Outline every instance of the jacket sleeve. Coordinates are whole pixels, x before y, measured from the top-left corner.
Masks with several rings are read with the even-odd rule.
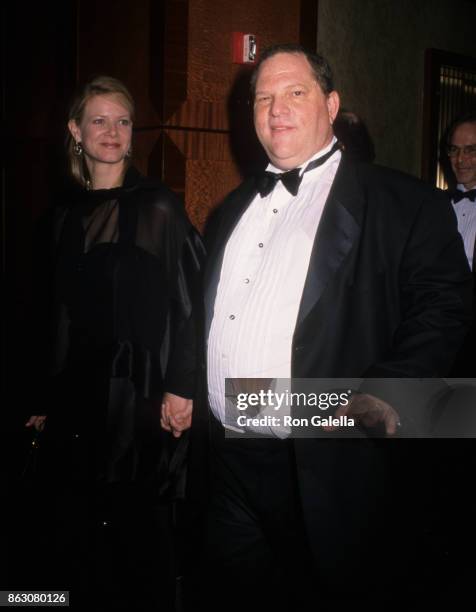
[[[451,206],[441,193],[423,203],[416,218],[404,249],[400,269],[400,298],[401,320],[395,332],[390,350],[366,370],[360,392],[369,393],[386,401],[396,409],[403,426],[400,435],[426,435],[431,431],[435,408],[447,392],[447,384],[441,377],[447,375],[468,330],[472,319],[472,278]]]
[[[164,389],[182,397],[191,398],[195,397],[199,358],[202,298],[201,275],[205,254],[204,248],[200,237],[194,228],[190,226],[181,247],[170,311],[170,348],[166,371]]]
[[[421,204],[403,250],[399,271],[401,321],[395,332],[391,348],[379,362],[373,364],[365,373],[365,377],[428,377],[443,376],[447,374],[470,326],[472,318],[472,276],[467,263],[461,238],[457,230],[455,215],[444,195],[430,191]]]

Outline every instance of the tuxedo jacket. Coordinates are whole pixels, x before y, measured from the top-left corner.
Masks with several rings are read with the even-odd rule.
[[[293,337],[291,371],[294,378],[369,377],[373,378],[436,377],[447,374],[470,321],[471,278],[454,214],[445,196],[417,179],[386,168],[352,162],[343,155],[317,229]],[[358,550],[364,537],[362,527],[377,508],[371,500],[376,499],[381,481],[381,456],[374,441],[327,438],[293,440],[297,480],[310,543],[321,564],[331,568],[342,551]],[[205,271],[206,338],[209,330],[226,244],[236,224],[257,193],[254,179],[249,179],[228,196],[212,218],[205,234],[208,262]],[[205,414],[197,414],[197,423],[204,422]]]
[[[476,362],[474,358],[474,348],[476,345],[476,301],[475,297],[476,289],[476,247],[473,256],[473,268],[472,272],[473,278],[473,323],[469,331],[466,335],[463,344],[458,353],[450,373],[451,377],[458,378],[476,378]],[[451,199],[452,190],[448,190],[444,193],[448,196],[451,208],[455,207],[454,206]]]

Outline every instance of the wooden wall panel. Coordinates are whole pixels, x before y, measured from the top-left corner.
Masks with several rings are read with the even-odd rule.
[[[192,222],[197,228],[202,228],[209,213],[229,190],[230,185],[239,183],[240,175],[231,151],[228,133],[201,132],[186,130],[168,130],[156,129],[136,133],[136,143],[135,164],[142,173],[154,176],[162,176],[169,187],[184,197],[187,211]]]
[[[245,0],[237,4],[231,0],[189,0],[189,32],[188,47],[187,100],[178,113],[168,122],[177,125],[210,129],[229,129],[229,118],[227,112],[229,96],[235,81],[243,71],[243,66],[231,63],[231,48],[232,32],[237,31],[257,34],[260,46],[266,46],[278,42],[299,42],[299,2],[282,0],[263,0],[259,1]]]
[[[202,226],[208,214],[241,179],[255,161],[263,161],[251,125],[251,109],[247,106],[248,98],[247,82],[251,69],[231,63],[231,48],[232,32],[239,31],[257,34],[260,46],[286,41],[298,42],[300,33],[300,3],[296,1],[277,0],[244,0],[238,3],[231,0],[189,0],[188,5],[188,50],[187,99],[167,123],[178,127],[203,130],[200,135],[192,131],[174,134],[172,138],[187,159],[185,194],[187,208],[191,217],[198,227]]]
[[[164,3],[144,0],[78,0],[78,37],[77,76],[80,83],[97,74],[107,74],[123,80],[130,90],[136,102],[137,110],[136,123],[138,127],[161,124],[160,109],[156,104],[157,92],[155,88],[155,96],[151,95],[150,83],[158,84],[151,70],[151,60],[157,72],[157,79],[160,80],[160,69],[156,66],[158,52],[155,45],[151,51],[151,32],[155,29],[154,45],[162,39],[164,26],[159,9]],[[150,4],[155,7],[152,16]]]
[[[99,3],[94,0],[78,0],[78,76],[81,81],[94,73],[107,73],[124,80],[131,90],[137,104],[134,150],[135,163],[144,172],[158,176],[184,197],[191,219],[201,228],[208,213],[240,180],[256,162],[263,163],[263,157],[253,133],[247,83],[251,67],[235,65],[231,61],[232,32],[239,31],[257,34],[260,47],[279,42],[298,42],[305,22],[309,39],[309,21],[302,18],[317,2],[295,0],[176,0],[103,0]],[[211,185],[204,184],[210,179]]]
[[[150,88],[152,93],[157,92],[156,103],[161,110],[161,117],[165,123],[187,98],[187,86],[186,77],[188,69],[188,41],[189,19],[189,0],[162,0],[150,4],[150,45],[151,59]],[[162,31],[158,30],[157,25],[162,25]]]
[[[183,153],[174,143],[167,133],[161,128],[137,132],[135,136],[135,144],[134,163],[139,170],[145,175],[155,177],[160,177],[169,187],[180,195],[184,197],[184,191],[186,172],[186,159]]]
[[[199,228],[203,227],[210,213],[229,191],[231,185],[238,185],[240,181],[240,176],[236,168],[232,163],[222,160],[193,160],[187,160],[187,167],[186,206],[191,221]]]

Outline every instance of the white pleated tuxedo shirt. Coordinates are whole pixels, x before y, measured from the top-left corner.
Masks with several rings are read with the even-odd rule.
[[[472,270],[473,264],[473,256],[475,247],[476,233],[476,202],[472,202],[469,198],[463,198],[458,202],[453,204],[457,219],[458,226],[458,230],[462,237],[464,244],[465,251],[469,264]],[[458,184],[457,189],[463,192],[468,191],[462,184]]]
[[[290,378],[292,341],[316,231],[341,158],[341,152],[337,151],[323,165],[304,173],[297,196],[292,196],[279,180],[270,195],[262,198],[257,194],[237,224],[225,248],[207,348],[209,397],[210,406],[216,418],[225,424],[225,378]],[[303,164],[303,170],[310,161],[326,154],[336,142],[334,138],[330,144]],[[267,171],[283,172],[269,163]],[[282,437],[282,431],[275,434]]]

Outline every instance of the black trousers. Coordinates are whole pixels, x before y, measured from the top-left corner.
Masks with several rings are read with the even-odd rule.
[[[225,438],[223,428],[215,422],[212,429],[212,493],[204,528],[204,552],[194,551],[198,562],[189,594],[187,611],[200,609],[215,610],[331,610],[339,602],[365,601],[368,609],[379,609],[383,603],[425,601],[457,597],[463,585],[454,579],[455,567],[449,567],[445,560],[448,550],[442,547],[431,526],[437,509],[429,491],[439,489],[431,480],[428,465],[430,448],[420,440],[390,440],[386,448],[388,482],[381,492],[380,513],[373,517],[382,524],[371,524],[378,543],[369,541],[358,558],[342,559],[339,568],[327,575],[317,568],[309,550],[296,483],[295,464],[292,445],[287,441],[269,439]],[[467,523],[460,517],[459,527],[463,532]],[[345,509],[352,515],[353,507]],[[378,549],[382,555],[373,554]]]
[[[275,439],[225,438],[223,428],[216,421],[212,426],[212,493],[206,521],[206,540],[204,553],[201,557],[198,585],[195,591],[201,608],[211,610],[292,610],[309,609],[306,605],[315,586],[313,578],[312,561],[307,545],[297,492],[291,445],[286,441]]]

